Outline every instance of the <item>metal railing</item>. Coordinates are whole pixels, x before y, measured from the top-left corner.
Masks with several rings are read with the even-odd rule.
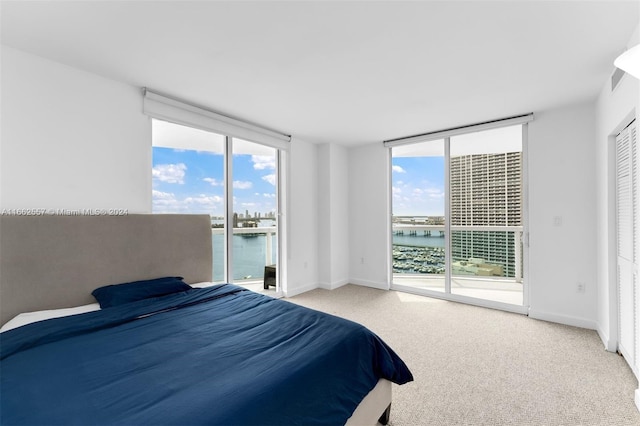
[[[449,227],[452,234],[459,232],[496,232],[513,233],[513,245],[512,249],[513,261],[513,277],[509,277],[518,282],[522,282],[522,276],[523,270],[522,266],[523,258],[522,254],[523,230],[523,226],[455,226],[453,225]],[[410,224],[404,224],[392,223],[392,232],[397,235],[403,235],[407,233],[412,236],[420,236],[421,231],[425,237],[435,231],[443,235],[446,229],[444,225]],[[483,273],[490,274],[492,265],[487,265],[483,268],[474,266]],[[403,244],[398,244],[394,243],[394,246],[403,246]],[[452,252],[454,251],[453,242],[451,242],[452,248]],[[504,253],[504,257],[508,257],[508,253]]]
[[[264,266],[273,264],[273,236],[277,234],[277,227],[238,227],[233,229],[233,235],[255,236],[261,235],[265,235],[265,251]],[[225,232],[225,228],[220,227],[212,228],[212,236],[217,235],[223,236]],[[260,277],[255,277],[254,280],[262,278]],[[216,253],[212,253],[215,259]],[[226,248],[222,247],[223,251]]]

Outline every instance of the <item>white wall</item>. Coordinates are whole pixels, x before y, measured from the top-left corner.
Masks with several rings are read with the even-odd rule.
[[[319,256],[318,249],[319,245],[318,218],[318,207],[320,203],[320,198],[318,192],[318,146],[295,138],[291,142],[290,158],[289,193],[289,217],[288,276],[285,296],[292,296],[316,288],[318,284]]]
[[[0,170],[1,180],[0,209],[30,208],[75,209],[123,208],[132,213],[151,213],[151,120],[142,113],[142,94],[138,88],[111,80],[10,48],[2,46]],[[293,294],[317,287],[318,256],[317,225],[317,146],[294,138],[290,154],[289,230],[288,291]]]
[[[330,212],[331,216],[331,233],[332,237],[331,256],[332,274],[330,283],[332,288],[349,283],[349,260],[351,255],[349,248],[349,186],[348,149],[340,145],[331,145],[330,165],[331,169],[331,186],[332,208]]]
[[[538,318],[596,329],[595,232],[595,200],[594,151],[595,117],[593,101],[556,110],[536,112],[536,118],[529,126],[530,227],[531,236],[529,281],[531,315]],[[388,218],[388,196],[389,186],[387,150],[380,143],[350,149],[349,155],[349,193],[350,261],[350,283],[388,289],[388,247],[389,243]],[[576,291],[578,281],[585,284],[586,290],[583,294]],[[562,217],[562,226],[554,226],[555,216]]]
[[[388,149],[381,142],[360,147],[352,148],[349,152],[349,198],[350,258],[349,267],[351,283],[384,289],[389,289],[389,261],[387,248],[390,243],[390,224],[388,199],[390,182]]]
[[[149,212],[151,207],[151,128],[149,119],[142,113],[142,102],[140,90],[92,74],[2,46],[1,100],[2,104],[1,129],[1,190],[0,207],[4,209],[22,208],[75,209],[121,208],[133,213]]]
[[[318,198],[318,220],[317,224],[318,228],[318,266],[319,264],[318,276],[319,284],[327,288],[331,287],[331,234],[329,231],[331,228],[331,195],[330,174],[331,170],[330,165],[330,144],[322,144],[317,147],[318,157],[318,184],[317,188]]]
[[[593,102],[588,102],[554,110],[535,112],[535,120],[529,124],[528,164],[529,168],[529,223],[530,237],[529,260],[530,316],[537,318],[594,329],[596,328],[597,309],[596,268],[596,199],[595,190],[596,182],[594,170],[595,111]],[[581,293],[577,291],[578,282],[585,284],[585,291]]]
[[[640,120],[640,81],[626,74],[612,92],[609,80],[604,84],[596,104],[596,137],[597,215],[597,269],[598,299],[597,310],[598,332],[607,350],[614,351],[618,348],[617,300],[616,241],[615,178],[615,135],[635,117],[637,126]],[[630,39],[627,48],[640,43],[640,24]],[[637,348],[640,347],[640,315],[635,325]],[[635,392],[635,405],[640,409],[640,386]],[[640,294],[636,294],[636,306],[640,306]],[[640,371],[640,365],[636,354],[636,371]]]
[[[598,298],[597,311],[598,331],[607,349],[614,352],[617,348],[617,312],[615,306],[617,302],[616,271],[615,198],[615,135],[635,117],[640,116],[640,85],[638,80],[626,74],[613,92],[610,81],[605,82],[598,98],[596,106],[596,174],[597,184],[596,188],[597,204],[597,270]],[[640,42],[640,35],[637,28],[629,43],[629,47]]]
[[[349,238],[348,215],[349,204],[348,179],[348,153],[347,149],[339,145],[329,143],[318,145],[318,237],[319,288],[334,289],[349,282]]]

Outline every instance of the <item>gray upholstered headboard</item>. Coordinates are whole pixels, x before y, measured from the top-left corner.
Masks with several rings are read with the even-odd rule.
[[[96,302],[90,292],[100,286],[165,276],[183,276],[187,283],[212,281],[212,246],[210,217],[206,215],[166,215],[138,214],[121,216],[0,216],[0,323],[4,323],[21,312],[77,306]]]

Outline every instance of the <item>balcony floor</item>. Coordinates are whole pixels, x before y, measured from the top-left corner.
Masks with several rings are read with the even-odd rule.
[[[495,301],[519,306],[523,306],[523,284],[510,280],[497,280],[488,278],[466,277],[458,277],[452,277],[451,284],[451,288],[452,294],[462,295],[479,299]],[[444,292],[444,277],[425,276],[406,274],[394,274],[393,279],[394,284],[432,291]]]
[[[237,285],[248,289],[255,292],[271,296],[276,296],[276,288],[272,286],[269,287],[269,289],[264,289],[263,282],[262,278],[259,281],[255,280],[238,280],[234,282]]]
[[[490,300],[519,306],[523,306],[523,288],[522,284],[511,280],[498,280],[487,278],[465,277],[452,277],[452,293],[485,300]],[[439,292],[444,292],[444,278],[431,276],[425,276],[409,274],[395,274],[393,278],[393,283],[399,285],[415,288]],[[251,280],[239,280],[234,283],[255,292],[271,296],[275,296],[276,292],[274,287],[269,287],[269,290],[263,288],[263,281]]]

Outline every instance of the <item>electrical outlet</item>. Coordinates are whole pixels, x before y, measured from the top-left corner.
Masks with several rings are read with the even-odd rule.
[[[578,282],[577,285],[577,292],[580,293],[585,293],[585,283],[581,282]]]

